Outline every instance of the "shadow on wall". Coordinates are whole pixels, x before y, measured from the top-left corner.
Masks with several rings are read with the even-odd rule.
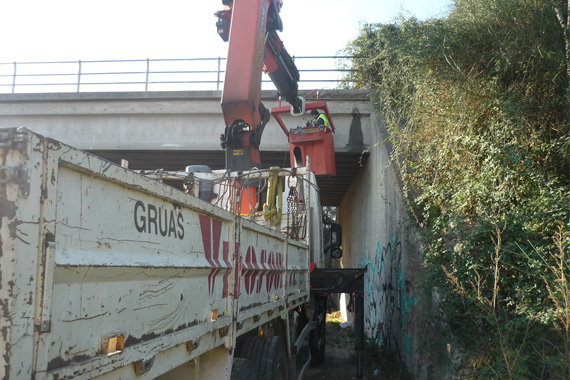
[[[404,280],[404,271],[402,267],[402,244],[393,234],[391,242],[384,246],[378,241],[373,263],[368,256],[360,261],[359,267],[367,267],[365,278],[365,327],[369,338],[376,344],[382,347],[386,346],[400,355],[402,351],[409,356],[413,356],[413,337],[407,333],[406,324],[408,313],[418,304],[418,298],[410,295],[410,289],[408,281]]]
[[[352,111],[352,119],[349,132],[349,140],[347,145],[346,145],[349,151],[362,151],[364,148],[363,136],[361,120],[361,114],[358,108],[354,107]]]

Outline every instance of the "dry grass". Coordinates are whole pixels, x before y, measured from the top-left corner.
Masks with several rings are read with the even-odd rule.
[[[345,323],[346,321],[346,319],[344,319],[340,311],[336,311],[336,312],[327,313],[326,318],[326,322],[329,323]]]

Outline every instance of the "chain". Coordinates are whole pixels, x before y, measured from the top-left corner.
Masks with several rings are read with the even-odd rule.
[[[287,232],[288,236],[294,239],[304,239],[306,236],[306,222],[304,202],[300,201],[296,183],[294,186],[289,186],[289,193],[287,199]]]

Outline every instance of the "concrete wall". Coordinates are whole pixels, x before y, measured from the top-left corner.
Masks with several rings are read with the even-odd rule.
[[[368,268],[365,280],[365,331],[371,342],[394,351],[415,379],[444,379],[450,359],[447,349],[447,342],[441,340],[442,323],[438,309],[437,294],[423,287],[421,239],[413,222],[408,214],[397,172],[389,159],[390,144],[385,140],[388,136],[385,123],[373,110],[370,115],[371,132],[373,142],[368,148],[370,156],[345,196],[339,210],[339,220],[343,227],[343,250],[342,267],[364,267]]]

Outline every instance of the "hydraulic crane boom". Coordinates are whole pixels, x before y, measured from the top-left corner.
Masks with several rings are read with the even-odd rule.
[[[279,14],[282,4],[282,0],[222,0],[225,9],[216,13],[218,20],[216,24],[219,34],[224,41],[229,41],[229,46],[225,79],[221,103],[226,126],[225,132],[221,137],[221,143],[226,152],[226,168],[230,170],[246,170],[260,164],[259,146],[264,128],[270,118],[270,111],[261,103],[261,94],[262,72],[267,72],[281,95],[291,104],[294,112],[300,114],[304,112],[303,108],[304,100],[297,96],[299,73],[292,59],[285,49],[277,33],[284,28]]]

